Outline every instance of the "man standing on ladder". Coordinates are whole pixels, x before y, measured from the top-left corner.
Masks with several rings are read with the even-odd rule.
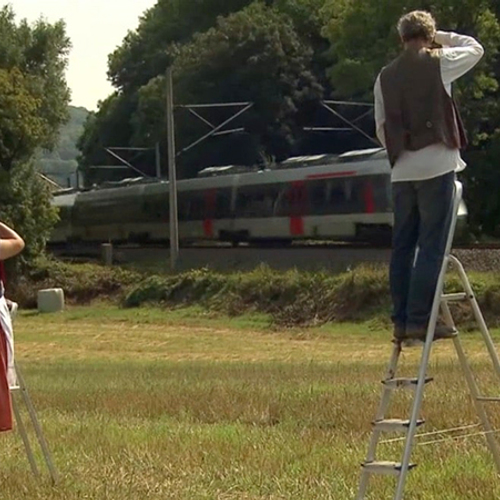
[[[393,230],[393,249],[390,268],[390,283],[393,306],[394,337],[396,341],[412,342],[425,339],[438,277],[442,266],[450,222],[456,172],[463,170],[466,166],[459,153],[467,144],[465,132],[458,110],[452,97],[451,84],[474,67],[483,56],[485,50],[474,38],[450,32],[436,31],[436,22],[430,13],[422,11],[413,11],[403,16],[398,23],[398,31],[404,45],[403,53],[381,71],[374,88],[376,129],[378,138],[387,150],[392,169],[394,225]],[[449,338],[455,334],[454,330],[444,325],[437,324],[434,339]]]

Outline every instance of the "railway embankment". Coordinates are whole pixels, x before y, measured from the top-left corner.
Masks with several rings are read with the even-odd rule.
[[[260,266],[251,271],[224,273],[207,269],[192,270],[173,275],[145,274],[116,267],[111,268],[93,264],[75,264],[49,259],[42,261],[8,290],[8,297],[18,301],[23,308],[35,308],[37,291],[42,288],[63,287],[68,304],[86,304],[96,301],[107,301],[127,307],[161,306],[166,309],[196,306],[203,311],[232,316],[253,313],[266,314],[270,323],[280,327],[309,326],[332,322],[376,320],[389,325],[388,316],[390,304],[386,265],[361,265],[349,271],[335,275],[327,272],[309,272],[296,270],[278,271],[265,266]],[[471,272],[470,278],[485,316],[491,325],[500,325],[500,266],[498,272]],[[456,305],[461,324],[472,324],[468,305]],[[452,274],[447,277],[447,292],[460,291],[458,278]]]

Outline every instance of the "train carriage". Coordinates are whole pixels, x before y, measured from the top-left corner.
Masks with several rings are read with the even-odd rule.
[[[199,178],[178,181],[178,210],[180,240],[185,243],[203,240],[239,242],[274,241],[288,242],[299,239],[306,239],[380,242],[389,240],[392,224],[390,169],[385,150],[371,149],[336,155],[323,155],[291,158],[271,169],[249,171],[240,167],[213,167],[201,172]],[[71,212],[71,227],[67,228],[67,217],[63,219],[54,233],[54,239],[64,237],[77,241],[100,242],[104,241],[127,242],[161,242],[169,239],[169,214],[168,181],[123,181],[120,186],[102,188],[80,193],[64,209]],[[459,221],[465,222],[467,211],[463,203]],[[57,195],[54,199],[57,205],[65,206]]]

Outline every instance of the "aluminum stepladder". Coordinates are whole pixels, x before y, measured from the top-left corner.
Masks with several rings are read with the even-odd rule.
[[[57,471],[52,460],[51,454],[38,419],[36,411],[28,391],[22,374],[17,363],[14,362],[14,375],[9,382],[9,386],[12,400],[12,407],[18,429],[25,448],[27,457],[32,471],[36,477],[40,477],[40,474],[26,428],[23,421],[18,400],[19,398],[24,403],[34,430],[48,470],[49,474],[54,485],[58,482],[59,479]],[[14,313],[11,314],[13,320]]]
[[[359,488],[356,500],[365,500],[371,475],[388,475],[397,477],[397,484],[393,500],[402,500],[408,472],[417,465],[410,463],[417,428],[425,422],[419,419],[425,385],[433,380],[426,375],[434,338],[434,333],[440,310],[447,326],[455,327],[449,306],[450,302],[464,301],[469,303],[485,343],[497,376],[500,382],[500,361],[494,344],[463,266],[458,259],[450,254],[457,222],[458,212],[462,198],[463,188],[461,182],[455,182],[452,219],[444,258],[435,293],[430,319],[421,357],[418,378],[396,378],[397,367],[402,348],[401,342],[395,342],[385,379],[383,383],[384,387],[381,400],[373,424],[373,428],[366,460],[363,465]],[[500,402],[500,398],[482,397],[458,334],[452,340],[477,413],[481,422],[488,445],[492,453],[498,473],[500,474],[500,447],[495,437],[492,425],[484,406],[484,402],[495,401]],[[380,438],[384,432],[400,432],[406,435],[403,455],[400,462],[378,461],[376,455]],[[410,413],[410,420],[385,419],[393,393],[401,389],[413,389],[415,393]],[[445,276],[450,263],[458,272],[464,291],[460,293],[443,294]]]

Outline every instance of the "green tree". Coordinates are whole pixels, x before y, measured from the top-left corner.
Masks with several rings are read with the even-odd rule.
[[[103,162],[102,145],[118,144],[122,146],[138,145],[152,147],[157,140],[165,137],[163,128],[164,104],[159,101],[164,82],[162,77],[168,64],[176,60],[176,67],[181,63],[179,58],[192,57],[186,52],[192,44],[199,45],[194,39],[214,28],[220,31],[220,20],[236,15],[251,4],[253,0],[196,0],[192,2],[181,2],[177,0],[159,0],[155,6],[144,14],[140,21],[138,29],[129,33],[122,44],[109,58],[109,77],[117,90],[116,95],[103,102],[97,114],[89,119],[81,143],[82,151],[81,164],[86,166]],[[276,22],[282,23],[286,27],[277,29],[278,34],[285,30],[294,31],[293,38],[303,47],[308,72],[312,74],[315,81],[330,92],[326,69],[325,53],[330,42],[322,36],[323,20],[319,13],[327,0],[259,0],[260,9],[274,7],[268,11]],[[282,144],[279,148],[274,147],[268,152],[287,151],[289,142],[281,140],[287,136],[295,143],[298,129],[304,124],[315,123],[315,117],[302,110],[286,123],[296,129],[293,133],[273,134],[271,140],[262,141],[262,133],[256,136],[250,135],[214,138],[182,159],[196,166],[192,170],[214,162],[255,161],[257,150],[261,150],[276,139]],[[176,102],[184,102],[202,99],[207,102],[226,101],[229,97],[214,87],[210,90],[206,84],[202,92],[186,96],[176,85]],[[188,122],[180,112],[178,124],[181,139],[188,141],[207,130],[192,118]],[[250,88],[255,84],[253,80],[245,81],[240,60],[235,59],[227,50],[226,56],[232,59],[236,76],[230,75],[230,79],[239,81],[244,90],[239,94],[253,100],[255,92]],[[103,176],[94,171],[89,176],[90,182],[97,180]],[[135,163],[150,174],[150,163]],[[221,158],[220,149],[227,152],[238,151],[239,155],[227,154]],[[227,115],[214,113],[213,119],[225,119]],[[232,34],[235,43],[240,43],[247,34],[243,33],[239,40]],[[122,171],[110,174],[118,178],[124,175]],[[182,78],[183,84],[188,81],[177,72],[176,79]],[[256,42],[252,48],[257,51],[262,49]],[[245,40],[246,48],[251,49],[250,42]],[[253,115],[245,115],[245,124],[249,123],[248,118]],[[254,32],[260,36],[257,25]],[[222,82],[222,90],[228,87]],[[255,17],[255,22],[260,22],[260,18]],[[111,131],[109,123],[114,124]],[[282,98],[288,98],[286,92]]]
[[[108,74],[111,81],[116,88],[125,91],[138,89],[163,72],[174,56],[177,45],[188,42],[195,33],[206,31],[215,24],[217,17],[224,16],[237,11],[249,4],[253,0],[192,0],[188,2],[180,0],[158,0],[155,6],[145,12],[140,21],[139,27],[134,31],[130,31],[120,47],[115,50],[109,57],[109,69]]]
[[[117,91],[100,103],[98,111],[89,114],[85,123],[83,133],[78,141],[77,146],[81,153],[78,158],[79,166],[85,174],[87,184],[99,183],[103,180],[119,180],[123,178],[124,171],[112,172],[92,169],[93,166],[113,165],[114,161],[104,149],[115,146],[124,146],[131,145],[131,138],[133,131],[131,120],[134,111],[137,105],[137,97],[135,93],[128,94]]]
[[[218,20],[216,27],[194,37],[193,41],[181,47],[174,63],[176,98],[179,102],[191,103],[210,102],[236,102],[249,101],[255,104],[244,120],[246,130],[254,139],[254,151],[249,160],[256,161],[260,150],[280,158],[288,155],[298,133],[295,118],[298,105],[303,101],[320,98],[322,90],[311,70],[312,49],[297,34],[290,18],[276,10],[257,2],[239,12]],[[164,77],[158,77],[141,89],[135,126],[147,139],[161,128],[162,113],[154,110],[161,110],[164,99]],[[180,122],[179,127],[180,146],[194,137],[193,132],[201,132]],[[194,174],[192,170],[184,173]]]
[[[30,264],[34,259],[42,254],[45,249],[46,242],[57,219],[57,212],[51,205],[52,196],[49,185],[38,175],[38,170],[33,161],[26,161],[15,166],[9,174],[0,170],[0,185],[3,193],[0,199],[0,207],[1,219],[16,228],[26,241],[26,247],[18,262],[21,266],[16,266],[17,269]]]
[[[69,94],[64,75],[70,43],[65,34],[65,28],[62,22],[50,24],[41,19],[30,26],[25,19],[17,23],[11,6],[0,9],[0,114],[0,188],[2,192],[0,203],[2,219],[14,224],[27,242],[25,257],[30,258],[40,253],[49,234],[55,215],[51,208],[46,184],[39,178],[32,159],[39,148],[51,148],[56,145],[60,128],[66,119]]]
[[[466,156],[470,164],[464,175],[467,199],[469,206],[472,224],[475,229],[491,232],[500,222],[500,212],[490,209],[498,204],[496,192],[500,187],[500,176],[492,175],[490,171],[493,166],[490,148],[498,139],[498,128],[500,124],[498,49],[500,42],[500,26],[494,10],[499,8],[494,0],[466,0],[459,2],[452,0],[435,0],[431,2],[420,0],[330,0],[323,10],[323,16],[329,20],[324,32],[331,42],[330,58],[332,62],[329,72],[332,84],[338,96],[368,100],[372,98],[373,86],[378,73],[402,49],[396,28],[397,19],[405,12],[416,9],[430,9],[436,18],[439,28],[472,35],[478,38],[485,48],[485,57],[475,69],[457,82],[455,93],[462,111],[472,144]]]
[[[56,148],[52,150],[41,150],[37,155],[35,161],[41,172],[62,186],[66,186],[69,178],[72,186],[76,186],[76,170],[78,166],[77,158],[79,154],[77,147],[78,141],[83,132],[85,122],[89,113],[85,108],[79,107],[69,106],[70,120],[60,128],[60,136]]]

